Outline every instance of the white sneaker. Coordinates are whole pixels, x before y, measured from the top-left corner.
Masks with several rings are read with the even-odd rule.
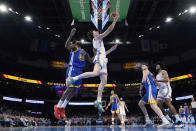
[[[153,124],[151,120],[146,120],[146,122],[145,126],[149,126]]]
[[[170,122],[168,121],[164,121],[166,122],[161,122],[163,123],[156,127],[159,128],[171,128],[172,126]]]

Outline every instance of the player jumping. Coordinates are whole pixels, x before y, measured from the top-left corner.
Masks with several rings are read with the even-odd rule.
[[[82,73],[82,71],[86,64],[86,60],[91,63],[93,63],[93,59],[91,59],[91,58],[87,52],[82,49],[81,48],[81,44],[79,41],[71,42],[71,40],[74,35],[76,31],[75,27],[73,30],[72,28],[70,35],[67,40],[65,44],[65,48],[71,51],[70,54],[69,65],[66,72],[66,78],[69,77],[73,77],[78,75]],[[80,87],[82,83],[82,81],[81,79],[72,83],[72,85],[67,86],[67,88],[63,94],[57,105],[54,106],[54,114],[57,119],[63,118],[67,117],[65,115],[65,108],[66,106],[69,102],[73,96],[76,89]]]
[[[97,107],[99,111],[104,112],[105,112],[102,106],[102,102],[101,104],[102,99],[102,95],[104,87],[107,83],[107,60],[106,55],[107,55],[111,52],[116,49],[117,45],[113,47],[109,50],[106,53],[103,41],[103,37],[104,38],[110,34],[114,28],[119,17],[119,15],[117,12],[116,14],[113,18],[113,22],[112,23],[104,33],[100,34],[99,33],[98,31],[93,31],[88,35],[91,40],[92,38],[93,42],[93,49],[96,54],[94,61],[94,70],[91,72],[86,72],[80,75],[73,77],[69,77],[66,82],[67,87],[68,86],[75,82],[75,81],[80,80],[86,78],[94,77],[99,76],[101,81],[99,85],[98,90],[97,101],[94,102],[95,107]]]

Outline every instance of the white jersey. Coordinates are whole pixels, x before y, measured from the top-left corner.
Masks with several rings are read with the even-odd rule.
[[[170,82],[157,82],[157,87],[159,90],[167,88],[170,88],[171,90]],[[162,70],[156,77],[157,80],[163,80],[164,78],[163,73],[162,75]]]
[[[100,74],[99,73],[100,77],[102,75],[107,75],[107,63],[108,61],[106,57],[106,53],[104,45],[102,39],[101,41],[99,40],[94,40],[93,38],[93,46],[96,50],[97,48],[97,52],[95,57],[93,61],[93,63],[99,63],[101,67]]]
[[[125,115],[126,114],[125,111],[125,102],[124,101],[120,101],[119,104],[120,113],[121,115]]]
[[[94,40],[93,38],[93,46],[96,50],[97,48],[97,54],[100,53],[100,54],[105,56],[106,58],[106,53],[104,45],[103,40]]]

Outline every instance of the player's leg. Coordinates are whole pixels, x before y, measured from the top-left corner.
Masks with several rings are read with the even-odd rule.
[[[114,122],[115,118],[114,120],[115,114],[114,110],[113,112],[112,110],[112,125],[114,125]]]
[[[181,121],[178,114],[177,113],[175,108],[171,102],[171,99],[169,98],[165,98],[165,102],[167,105],[169,109],[172,113],[176,119],[177,121]]]
[[[101,100],[102,102],[102,96],[104,88],[107,83],[107,64],[105,61],[104,63],[101,70],[100,71],[99,75],[100,77],[100,81],[101,81],[98,88],[97,101],[95,101],[95,107],[96,107],[100,110],[98,111],[105,112],[102,106]]]
[[[160,119],[161,117],[162,123],[160,126],[160,127],[165,126],[170,124],[170,123],[163,114],[161,110],[158,106],[157,103],[155,90],[154,92],[153,90],[151,94],[150,92],[149,98],[149,102],[150,106],[153,110],[159,117]]]
[[[65,114],[65,109],[67,105],[71,99],[74,95],[74,92],[76,88],[74,87],[69,87],[71,88],[67,88],[66,91],[65,91],[57,105],[57,107],[59,111],[60,117],[65,118],[66,117]]]
[[[121,116],[119,112],[119,110],[117,110],[116,113],[118,117],[121,122],[122,125],[124,125],[124,121]]]
[[[102,101],[102,96],[104,88],[107,83],[107,74],[102,74],[100,77],[101,82],[100,83],[99,87],[98,88],[97,101],[100,102]]]
[[[104,112],[105,112],[102,106],[102,96],[104,87],[107,83],[107,75],[106,74],[102,74],[100,77],[101,82],[100,83],[98,88],[97,101],[94,102],[96,108],[97,107],[99,110],[99,111]]]
[[[95,77],[99,75],[101,69],[101,65],[98,63],[97,62],[94,66],[94,68],[92,72],[86,72],[74,77],[71,77],[66,80],[66,85],[69,86],[75,81],[82,79],[91,77]]]
[[[159,108],[160,108],[163,113],[164,113],[163,102],[163,100],[159,99],[157,99],[157,104]]]
[[[146,102],[145,103],[144,98],[146,97],[145,95],[142,99],[141,101],[140,99],[140,102],[138,104],[143,113],[145,117],[145,120],[146,124],[151,124],[152,123],[147,112],[147,110],[145,106]]]
[[[164,100],[163,102],[163,100],[164,98],[159,96],[158,94],[157,100],[157,104],[158,106],[161,110],[165,116],[168,121],[171,121],[171,119],[167,113],[165,111],[163,107]]]

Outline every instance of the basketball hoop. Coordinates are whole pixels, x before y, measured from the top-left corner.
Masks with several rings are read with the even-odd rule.
[[[110,8],[111,4],[110,0],[108,0],[108,2],[107,7],[103,8],[98,6],[98,8],[96,8],[92,3],[92,8],[95,10],[97,10],[97,13],[96,13],[98,20],[102,20],[103,16],[103,12],[108,12],[106,11]],[[99,0],[99,2],[105,1],[103,0]]]

